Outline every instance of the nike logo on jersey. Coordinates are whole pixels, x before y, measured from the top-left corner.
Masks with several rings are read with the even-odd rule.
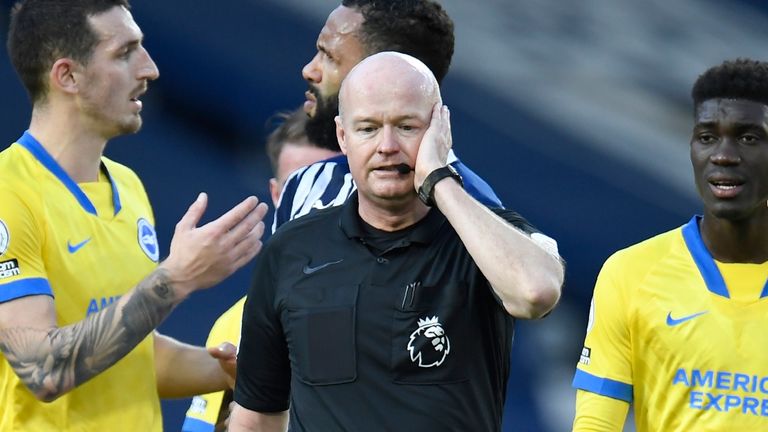
[[[672,318],[671,311],[668,315],[666,321],[667,325],[671,327],[678,325],[707,313],[707,311],[701,312],[686,316],[676,319]]]
[[[92,238],[87,238],[81,242],[73,245],[70,241],[67,242],[68,250],[70,254],[74,254],[75,253],[87,244],[91,239]]]
[[[303,273],[308,275],[316,272],[329,266],[340,263],[344,260],[340,258],[340,260],[328,262],[317,266],[311,267],[309,265],[305,265],[303,268]]]

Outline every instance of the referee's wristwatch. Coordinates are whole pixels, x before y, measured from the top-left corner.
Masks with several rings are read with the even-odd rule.
[[[427,176],[418,190],[418,197],[424,204],[430,207],[435,206],[434,195],[434,186],[440,181],[449,177],[455,179],[463,188],[463,181],[461,176],[452,165],[448,165],[436,169]]]

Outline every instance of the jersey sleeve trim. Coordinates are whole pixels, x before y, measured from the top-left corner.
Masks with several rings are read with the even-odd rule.
[[[206,422],[202,420],[197,419],[190,417],[186,417],[182,426],[181,432],[214,432],[215,428],[215,425]]]
[[[0,303],[5,302],[19,298],[34,295],[48,295],[53,297],[52,289],[47,279],[41,278],[30,278],[11,282],[6,284],[0,285]]]
[[[632,399],[633,389],[632,385],[628,384],[622,382],[596,376],[588,373],[578,369],[575,374],[572,387],[612,398],[622,400],[631,403]]]

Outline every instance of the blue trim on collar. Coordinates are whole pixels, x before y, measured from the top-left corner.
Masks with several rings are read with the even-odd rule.
[[[44,166],[56,177],[60,180],[65,187],[69,190],[84,210],[94,216],[98,216],[96,209],[87,196],[76,183],[34,137],[28,130],[16,141],[25,148]],[[114,215],[117,215],[121,209],[121,203],[117,187],[106,167],[102,164],[104,170],[112,187]]]
[[[688,249],[702,276],[709,291],[726,298],[730,298],[725,282],[713,258],[707,249],[700,234],[699,223],[701,216],[695,215],[682,229],[682,234]],[[762,290],[765,294],[766,289]]]
[[[112,191],[113,203],[114,215],[116,216],[122,210],[121,202],[119,194],[116,183],[109,172],[109,171],[105,164],[102,161],[101,165],[107,178],[110,183]]]

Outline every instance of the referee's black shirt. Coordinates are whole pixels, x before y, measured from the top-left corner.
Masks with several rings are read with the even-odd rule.
[[[319,211],[288,223],[272,237],[260,256],[245,308],[239,355],[235,399],[242,407],[261,412],[275,412],[290,409],[290,431],[500,431],[513,333],[513,320],[505,311],[447,219],[436,208],[415,225],[400,232],[386,233],[368,226],[358,215],[358,201],[356,193],[342,206]],[[528,233],[536,230],[514,212],[502,210],[498,214]]]

